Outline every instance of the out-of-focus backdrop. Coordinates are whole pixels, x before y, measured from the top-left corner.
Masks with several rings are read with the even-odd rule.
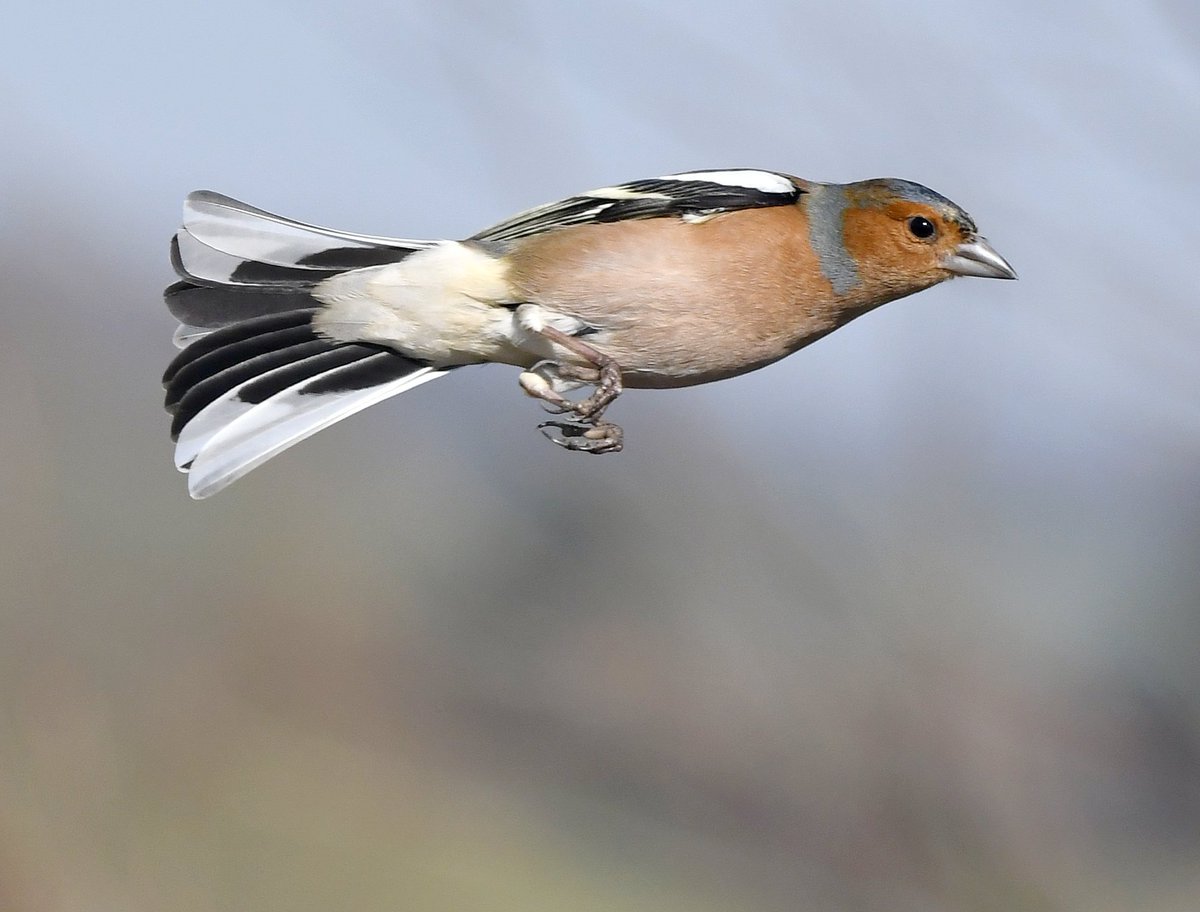
[[[1194,3],[818,4],[794,3],[318,2],[88,3],[70,0],[12,10],[0,71],[0,910],[19,912],[210,910],[688,910],[1193,912],[1200,901],[1200,387],[1196,149],[1200,149],[1200,9]],[[160,289],[171,280],[166,245],[188,190],[210,187],[297,218],[366,233],[459,238],[520,208],[607,183],[680,169],[768,167],[827,181],[898,175],[928,184],[964,205],[1021,273],[1020,283],[959,280],[875,312],[786,362],[713,388],[626,395],[614,410],[629,435],[626,453],[597,460],[557,451],[533,430],[541,414],[503,367],[466,370],[323,432],[210,501],[192,503],[172,465],[158,377],[173,351]]]

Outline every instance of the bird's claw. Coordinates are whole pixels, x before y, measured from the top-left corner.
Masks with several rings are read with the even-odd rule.
[[[544,435],[557,445],[569,450],[593,453],[621,452],[623,446],[623,431],[619,426],[602,420],[603,411],[622,393],[623,383],[620,367],[615,360],[576,338],[567,335],[547,325],[539,331],[556,344],[585,359],[585,364],[542,361],[520,375],[519,383],[527,394],[540,400],[544,409],[551,414],[565,416],[564,420],[542,422],[539,426]],[[583,385],[594,386],[591,395],[577,401],[566,398],[562,392]]]
[[[587,397],[574,403],[571,413],[583,421],[598,419],[604,411],[621,393],[623,389],[622,376],[616,362],[608,361],[600,367],[598,379],[593,392]]]
[[[596,454],[621,452],[623,446],[623,430],[618,426],[608,422],[599,421],[588,423],[579,423],[560,421],[546,421],[537,426],[547,438],[557,445],[569,450]]]

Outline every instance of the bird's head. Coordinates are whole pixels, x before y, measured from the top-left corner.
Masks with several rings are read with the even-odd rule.
[[[845,205],[842,214],[842,242],[866,283],[877,290],[884,286],[901,296],[958,276],[1017,279],[1016,271],[979,233],[971,216],[953,201],[915,182],[885,177],[844,185]]]

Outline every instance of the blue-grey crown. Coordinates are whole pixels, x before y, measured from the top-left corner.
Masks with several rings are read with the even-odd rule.
[[[972,233],[977,231],[974,221],[968,213],[951,200],[931,189],[915,182],[897,178],[886,178],[873,181],[901,199],[930,206],[941,211],[943,216],[956,222]]]

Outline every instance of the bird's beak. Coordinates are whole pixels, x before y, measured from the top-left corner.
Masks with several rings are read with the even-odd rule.
[[[1017,274],[1011,265],[998,253],[993,249],[985,238],[974,235],[966,241],[960,244],[942,260],[942,267],[957,275],[1004,279],[1017,279]]]

